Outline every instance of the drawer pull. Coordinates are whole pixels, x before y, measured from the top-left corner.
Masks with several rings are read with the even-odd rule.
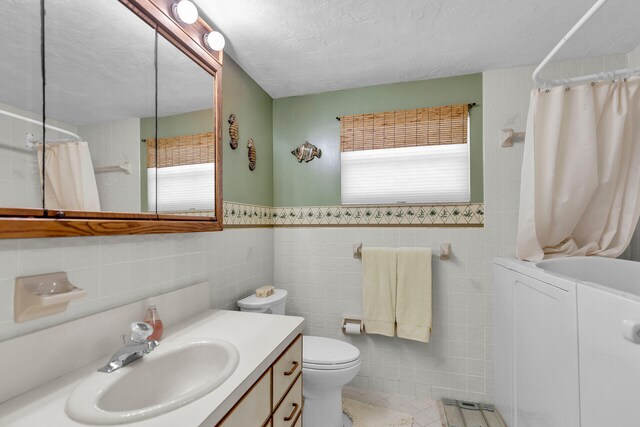
[[[299,406],[297,403],[293,403],[293,409],[289,416],[284,418],[284,421],[291,421],[294,417],[298,410]]]
[[[296,370],[298,366],[298,362],[297,361],[293,361],[292,364],[292,366],[290,370],[284,373],[285,376],[289,376],[293,374]]]

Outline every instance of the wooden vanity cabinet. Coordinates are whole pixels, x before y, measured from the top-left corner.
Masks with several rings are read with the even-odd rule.
[[[268,423],[272,414],[271,405],[271,374],[269,369],[251,388],[238,403],[225,417],[219,426],[229,427],[238,426],[255,426],[260,427]]]
[[[299,375],[293,386],[284,397],[282,401],[273,414],[272,419],[273,427],[289,427],[293,426],[300,415],[302,411],[302,377]]]
[[[302,336],[300,334],[252,386],[249,390],[222,420],[216,427],[302,427],[302,419],[303,402],[302,393]]]

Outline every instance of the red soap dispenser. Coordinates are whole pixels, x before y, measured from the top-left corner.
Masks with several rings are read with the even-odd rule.
[[[156,340],[160,340],[162,336],[163,332],[163,325],[162,321],[159,316],[158,312],[155,305],[150,305],[148,307],[144,321],[153,327],[153,332],[148,338],[149,341]]]

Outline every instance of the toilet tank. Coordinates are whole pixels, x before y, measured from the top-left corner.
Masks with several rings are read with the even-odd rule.
[[[261,313],[272,314],[276,314],[285,315],[285,308],[287,293],[287,291],[282,289],[276,289],[273,294],[265,298],[260,298],[253,294],[238,301],[238,306],[241,311]]]

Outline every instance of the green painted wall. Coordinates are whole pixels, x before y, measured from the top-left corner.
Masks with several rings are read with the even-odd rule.
[[[226,201],[273,206],[273,99],[231,59],[227,56],[224,60],[222,79],[223,103],[223,138],[222,142],[223,152],[223,197]],[[213,111],[209,109],[183,114],[163,117],[158,120],[158,137],[160,138],[213,131],[212,119]],[[229,144],[228,127],[227,119],[231,113],[236,114],[240,127],[240,142],[236,150],[232,150]],[[248,138],[253,138],[257,149],[257,166],[253,172],[248,169],[247,142]],[[141,138],[154,137],[154,117],[141,119]],[[146,174],[141,174],[142,208],[146,210],[147,200],[147,189]],[[146,168],[146,146],[141,143],[141,155],[142,167]]]
[[[337,116],[398,110],[461,103],[478,103],[470,112],[471,124],[471,202],[483,202],[482,113],[482,73],[462,76],[377,86],[302,96],[277,99],[273,100],[274,178],[274,206],[309,206],[340,205],[340,173],[339,124]],[[308,163],[298,163],[290,151],[307,140],[322,149],[322,158]]]
[[[273,152],[273,99],[247,74],[228,56],[225,56],[222,76],[223,108],[223,199],[229,201],[269,206],[273,206],[274,196],[273,179],[274,175]],[[227,119],[231,113],[236,115],[239,125],[240,136],[237,150],[232,150],[229,144],[228,124]],[[253,138],[256,148],[257,157],[256,168],[253,172],[248,169],[247,140]]]

